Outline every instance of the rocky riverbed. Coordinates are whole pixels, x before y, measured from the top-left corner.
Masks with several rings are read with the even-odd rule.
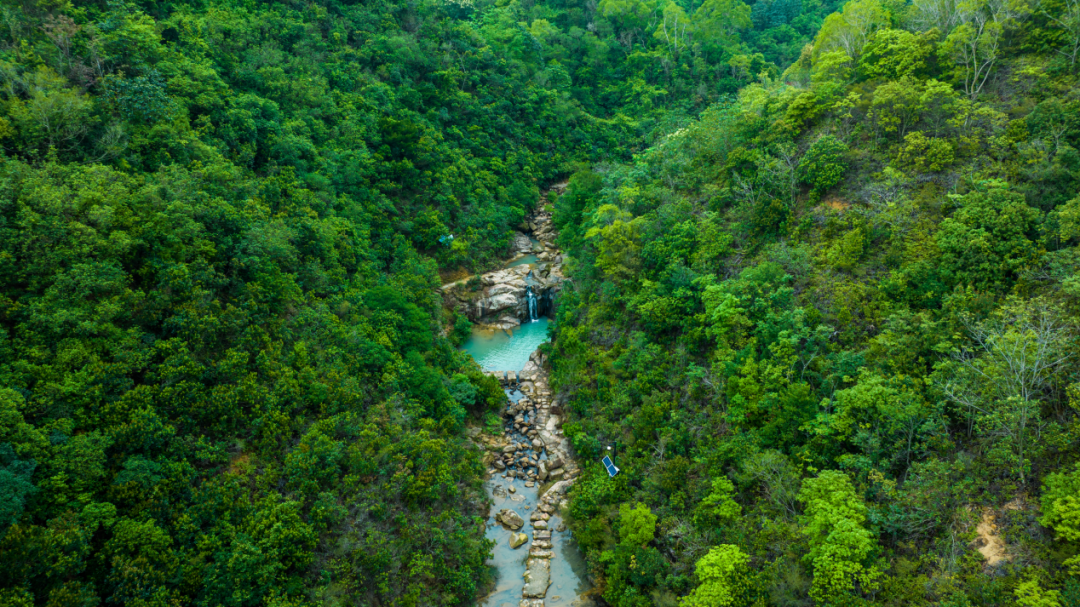
[[[502,432],[494,436],[475,429],[470,433],[485,450],[484,461],[488,468],[488,489],[493,505],[488,521],[487,537],[496,541],[491,564],[498,569],[497,587],[479,603],[486,607],[582,607],[593,604],[585,595],[589,588],[585,566],[561,515],[567,506],[566,493],[580,472],[561,428],[563,412],[560,404],[552,399],[545,357],[537,348],[522,366],[519,358],[515,368],[484,369],[499,379],[508,396],[502,417]],[[540,327],[539,317],[552,313],[563,278],[561,273],[562,255],[555,246],[550,213],[542,208],[522,224],[513,241],[512,257],[501,270],[443,285],[444,304],[457,310],[478,325],[474,340],[493,330],[510,335],[511,342],[520,346],[522,342],[523,324]],[[552,188],[561,193],[565,183]]]
[[[587,606],[593,603],[581,593],[587,588],[583,563],[561,518],[561,512],[567,506],[566,492],[580,472],[561,429],[562,408],[551,396],[543,355],[537,350],[518,377],[500,378],[510,397],[503,413],[503,432],[496,436],[479,434],[476,439],[486,449],[485,460],[489,475],[489,489],[496,505],[489,520],[494,522],[487,535],[497,541],[496,556],[515,564],[521,561],[506,549],[525,552],[522,580],[501,580],[494,594],[495,600],[482,603],[494,607],[506,607],[508,595],[520,591],[517,607]],[[559,560],[578,560],[574,563],[563,563]]]

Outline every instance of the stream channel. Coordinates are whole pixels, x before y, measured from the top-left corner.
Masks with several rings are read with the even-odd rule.
[[[481,607],[584,607],[593,603],[586,595],[590,587],[585,563],[561,515],[566,505],[566,491],[577,471],[561,431],[561,410],[552,402],[543,358],[536,348],[547,340],[548,317],[539,317],[511,330],[477,328],[463,347],[486,371],[496,371],[507,395],[507,404],[502,416],[503,432],[500,436],[478,435],[476,439],[491,453],[485,490],[492,501],[492,509],[486,523],[486,537],[496,542],[488,565],[496,569],[495,588],[478,602]],[[520,545],[511,547],[515,536]]]

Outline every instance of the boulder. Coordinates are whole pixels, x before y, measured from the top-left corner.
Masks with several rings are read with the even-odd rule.
[[[511,549],[517,549],[528,541],[528,536],[524,533],[511,533],[509,542]]]
[[[511,251],[515,256],[531,252],[533,246],[530,238],[526,234],[519,232],[515,232],[511,242]]]
[[[514,510],[508,509],[502,509],[496,516],[496,522],[512,530],[516,530],[522,528],[524,525],[524,521],[521,516],[517,514]]]

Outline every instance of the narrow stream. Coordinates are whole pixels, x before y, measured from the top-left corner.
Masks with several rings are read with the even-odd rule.
[[[507,478],[508,468],[491,474],[484,487],[492,500],[492,508],[486,526],[486,536],[495,542],[492,558],[487,563],[497,570],[496,585],[492,592],[478,602],[481,607],[518,607],[525,604],[549,607],[575,607],[590,604],[583,596],[589,588],[585,563],[570,532],[562,521],[557,509],[551,512],[546,531],[551,538],[539,540],[547,534],[536,531],[529,519],[539,511],[546,511],[561,500],[548,496],[546,505],[539,492],[540,488],[547,489],[552,483],[531,482],[520,476]],[[476,330],[463,347],[485,370],[522,371],[536,347],[547,340],[548,318],[542,317],[511,332]],[[550,542],[550,584],[543,599],[535,599],[529,603],[523,602],[524,578],[532,547],[543,547]],[[507,412],[504,416],[504,438],[508,445],[528,445],[529,438],[515,428],[515,406],[524,399],[527,404],[530,398],[520,391],[507,387]],[[520,530],[512,531],[495,520],[497,514],[508,509],[513,511],[526,522]],[[536,462],[548,463],[552,454],[546,449],[536,449],[529,452]],[[511,548],[511,535],[525,532],[529,541],[517,548]],[[545,418],[532,419],[534,414],[525,411],[517,417],[528,424],[542,423]]]

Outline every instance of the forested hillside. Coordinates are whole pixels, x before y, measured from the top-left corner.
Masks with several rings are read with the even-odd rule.
[[[594,463],[572,493],[573,528],[611,606],[890,605],[1080,606],[1080,330],[1080,79],[1080,5],[1070,0],[852,1],[825,20],[814,40],[779,78],[763,76],[627,162],[605,162],[574,174],[554,210],[573,283],[560,296],[553,382],[573,413],[565,429],[584,461],[594,461],[614,445],[621,473],[614,479]]]
[[[3,0],[0,4],[0,499],[0,605],[469,605],[488,583],[480,453],[462,436],[464,423],[502,405],[503,393],[452,345],[469,331],[468,322],[440,310],[439,272],[491,269],[507,252],[512,228],[535,206],[541,188],[573,171],[574,163],[619,162],[749,82],[780,77],[835,6],[807,0],[670,2],[652,0],[554,1],[136,1]]]

